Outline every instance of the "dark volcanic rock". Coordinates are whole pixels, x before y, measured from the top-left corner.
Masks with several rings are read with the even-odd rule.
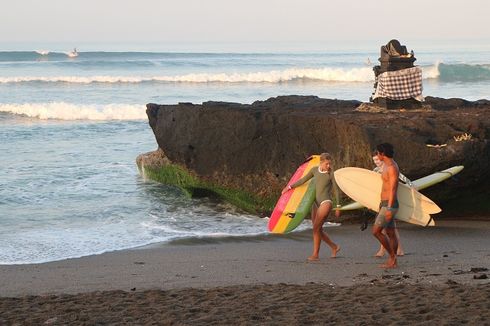
[[[456,165],[464,165],[465,169],[457,177],[457,181],[450,180],[430,189],[430,194],[436,200],[446,200],[460,196],[461,192],[478,189],[479,194],[489,194],[486,185],[490,178],[490,101],[482,100],[474,102],[456,99],[427,98],[426,106],[420,110],[385,110],[372,108],[360,102],[323,99],[312,96],[284,96],[256,102],[250,105],[218,102],[206,102],[201,105],[182,103],[175,105],[147,104],[147,113],[159,147],[170,162],[180,165],[198,177],[229,188],[242,189],[261,196],[277,196],[298,165],[311,154],[325,152],[333,153],[335,168],[354,166],[372,169],[371,152],[378,142],[391,142],[395,147],[395,158],[402,172],[413,179]],[[466,140],[456,141],[455,138],[465,134],[470,135]],[[137,164],[148,164],[142,155]]]

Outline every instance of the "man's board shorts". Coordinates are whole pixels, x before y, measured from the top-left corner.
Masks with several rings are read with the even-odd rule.
[[[379,208],[380,208],[379,212],[376,217],[375,220],[374,224],[379,226],[383,228],[395,228],[395,216],[398,210],[399,206],[399,204],[397,200],[394,202],[392,211],[392,217],[391,221],[388,222],[386,219],[386,212],[388,211],[387,206],[388,208],[388,201],[383,199],[380,203]]]

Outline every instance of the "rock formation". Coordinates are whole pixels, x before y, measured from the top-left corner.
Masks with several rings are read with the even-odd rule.
[[[313,153],[330,152],[334,158],[334,167],[357,166],[372,169],[371,155],[376,143],[389,142],[395,146],[395,158],[404,174],[413,179],[456,165],[464,165],[465,169],[454,180],[450,180],[423,192],[457,211],[457,205],[467,205],[468,209],[458,212],[475,214],[488,213],[489,204],[478,206],[485,198],[490,202],[490,192],[486,189],[490,178],[490,101],[484,100],[472,102],[459,99],[446,99],[427,97],[424,107],[418,110],[388,110],[361,102],[324,99],[312,96],[282,96],[247,105],[234,103],[206,102],[201,105],[182,103],[175,105],[147,104],[147,114],[159,147],[157,151],[141,155],[136,159],[140,170],[152,178],[181,187],[192,195],[217,195],[249,211],[265,215],[271,210],[280,192],[298,165]]]

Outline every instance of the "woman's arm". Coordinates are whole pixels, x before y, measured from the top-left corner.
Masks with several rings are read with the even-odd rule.
[[[318,167],[313,167],[309,172],[300,179],[290,185],[285,187],[282,191],[282,194],[293,188],[297,187],[303,184],[307,181],[311,179],[313,176],[313,170]]]
[[[335,211],[335,215],[337,218],[340,217],[341,210],[340,212],[339,208],[341,207],[340,200],[340,192],[333,173],[332,171],[332,186],[335,199],[336,207]]]
[[[317,169],[317,167],[312,167],[309,172],[304,176],[303,177],[292,184],[291,183],[291,188],[294,188],[299,186],[303,184],[307,181],[314,177],[313,173],[314,169]]]

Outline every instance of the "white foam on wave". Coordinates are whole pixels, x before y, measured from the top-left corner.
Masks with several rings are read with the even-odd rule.
[[[292,68],[280,71],[259,72],[245,73],[229,73],[213,74],[197,73],[178,76],[161,78],[156,76],[155,80],[179,82],[195,82],[199,83],[216,82],[227,82],[231,83],[244,82],[261,82],[274,83],[290,81],[297,79],[307,79],[325,81],[354,82],[360,82],[371,81],[373,78],[371,68],[355,68],[348,70],[337,68],[305,69]]]
[[[260,72],[238,73],[194,73],[172,76],[151,76],[147,77],[139,76],[53,76],[49,77],[31,76],[23,76],[1,77],[0,82],[4,84],[9,83],[44,82],[59,83],[91,84],[89,83],[132,83],[155,82],[192,83],[241,83],[245,82],[250,83],[275,83],[286,82],[296,80],[312,80],[332,82],[370,82],[374,81],[374,75],[371,67],[367,67],[349,69],[335,68],[304,69],[300,68],[294,68],[283,70]],[[435,64],[427,67],[423,67],[423,79],[439,77],[439,62]]]
[[[218,227],[214,230],[210,229],[203,231],[198,228],[192,229],[177,228],[176,226],[160,224],[153,222],[144,222],[140,225],[152,231],[164,232],[169,241],[174,239],[191,238],[217,238],[240,237],[247,237],[263,235],[268,233],[264,227],[262,231],[258,231],[259,228],[253,223],[240,229],[237,225],[229,225],[225,226],[223,231],[219,231]],[[231,231],[235,229],[235,232]]]
[[[139,77],[107,76],[89,76],[85,77],[77,76],[54,76],[50,77],[30,76],[16,76],[12,77],[4,77],[0,78],[0,83],[6,84],[9,83],[20,83],[33,82],[72,83],[79,84],[102,83],[137,83],[145,81],[149,81],[152,79],[146,79]]]
[[[52,225],[48,228],[38,228],[34,230],[25,230],[15,231],[13,235],[7,235],[0,239],[0,265],[24,264],[41,263],[101,254],[107,252],[134,248],[167,240],[150,236],[143,230],[135,229],[135,225],[124,223],[120,224],[102,225],[95,222],[90,226],[80,227],[74,227],[68,221],[63,225]]]
[[[49,54],[51,52],[47,50],[36,50],[35,52],[43,56],[45,56]]]
[[[372,69],[368,67],[350,69],[332,68],[308,69],[294,68],[283,70],[260,72],[236,73],[194,73],[172,76],[151,76],[147,77],[137,76],[54,76],[50,77],[28,76],[22,76],[4,77],[0,78],[0,83],[48,82],[57,82],[87,84],[92,83],[131,83],[154,82],[173,82],[206,83],[216,82],[233,83],[245,82],[258,83],[274,83],[285,82],[300,79],[305,79],[336,82],[365,82],[374,80]]]
[[[424,67],[422,67],[422,72],[424,80],[425,79],[437,79],[440,75],[439,66],[441,62],[436,62],[435,64],[430,66]]]
[[[100,121],[107,120],[147,120],[146,109],[145,105],[114,104],[100,105],[76,104],[61,102],[52,102],[50,103],[35,103],[13,104],[0,104],[0,112],[11,113],[44,120],[50,119],[65,120],[96,120]]]

